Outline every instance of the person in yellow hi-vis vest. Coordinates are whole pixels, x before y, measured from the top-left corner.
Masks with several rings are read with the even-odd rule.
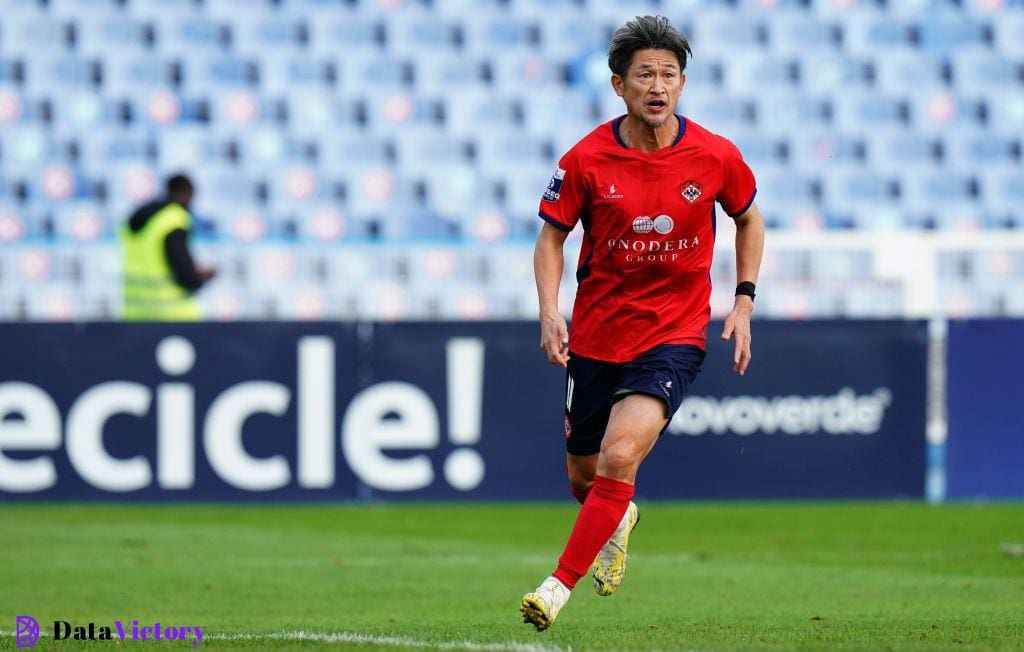
[[[168,179],[166,197],[147,203],[136,210],[122,229],[122,238],[124,257],[124,305],[123,318],[127,321],[198,321],[202,317],[200,306],[194,295],[208,281],[216,274],[214,269],[197,267],[189,250],[188,241],[193,219],[188,209],[195,191],[190,179],[183,175],[175,175]]]

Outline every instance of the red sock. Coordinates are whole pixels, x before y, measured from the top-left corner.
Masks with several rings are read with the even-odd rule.
[[[570,485],[570,489],[574,497],[579,501],[581,505],[585,503],[586,499],[590,492],[591,487],[585,488],[578,488],[574,485]]]
[[[629,501],[634,494],[634,485],[598,475],[580,511],[563,553],[553,576],[571,590],[582,576],[586,574],[601,548],[614,532],[628,508]]]

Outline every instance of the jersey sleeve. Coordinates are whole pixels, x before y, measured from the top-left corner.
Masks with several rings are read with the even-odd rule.
[[[567,232],[571,231],[579,220],[587,194],[582,169],[577,151],[571,150],[561,158],[541,199],[539,210],[539,217],[560,230]]]
[[[738,217],[747,211],[753,202],[756,194],[756,182],[753,173],[743,159],[739,149],[731,142],[725,140],[723,150],[723,181],[722,186],[716,198],[728,215],[734,218]]]

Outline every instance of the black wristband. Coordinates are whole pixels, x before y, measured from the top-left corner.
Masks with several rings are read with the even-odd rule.
[[[756,287],[754,283],[749,281],[744,281],[739,283],[734,294],[737,296],[742,295],[749,296],[753,302],[755,298],[755,293]]]

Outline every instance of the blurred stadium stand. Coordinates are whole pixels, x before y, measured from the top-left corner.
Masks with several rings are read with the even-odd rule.
[[[537,311],[530,257],[537,203],[559,155],[595,125],[624,111],[609,89],[605,49],[612,30],[637,13],[664,13],[691,38],[695,53],[680,111],[739,144],[759,178],[759,200],[770,229],[757,314],[777,317],[1024,316],[1024,4],[1018,0],[660,0],[5,0],[0,18],[0,320],[106,320],[117,314],[120,290],[116,229],[134,205],[155,195],[166,174],[185,169],[198,183],[199,253],[223,272],[201,297],[212,319],[533,319]],[[734,279],[729,219],[720,215],[713,312],[726,312]],[[567,279],[562,301],[570,307],[574,287]]]

